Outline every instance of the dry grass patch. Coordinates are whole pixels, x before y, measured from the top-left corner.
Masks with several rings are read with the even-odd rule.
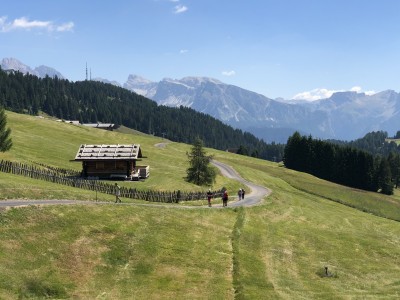
[[[0,229],[2,240],[0,244],[0,264],[7,269],[0,269],[0,277],[10,279],[0,282],[0,298],[5,298],[12,290],[15,297],[45,297],[46,290],[59,297],[89,299],[97,297],[111,299],[125,299],[133,296],[137,299],[165,299],[167,294],[174,298],[183,298],[189,296],[194,299],[205,298],[211,299],[232,298],[230,233],[235,217],[233,210],[185,209],[172,209],[121,205],[81,206],[68,206],[27,207],[3,211],[3,225]],[[27,227],[23,226],[26,219]]]
[[[102,263],[101,255],[108,249],[92,239],[85,236],[82,236],[70,245],[65,250],[57,262],[57,266],[71,278],[76,285],[85,285],[91,281],[96,272],[94,269]]]

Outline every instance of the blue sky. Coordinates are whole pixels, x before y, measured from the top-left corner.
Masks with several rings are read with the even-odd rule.
[[[100,77],[125,83],[129,74],[136,74],[157,82],[166,77],[177,79],[187,76],[207,76],[257,92],[271,98],[282,97],[286,99],[299,98],[316,98],[329,95],[333,91],[348,90],[376,92],[388,89],[400,91],[400,1],[396,0],[184,0],[117,0],[113,1],[65,0],[0,0],[0,58],[13,57],[32,67],[46,65],[54,68],[71,80],[85,80],[85,64],[92,70],[92,77]]]

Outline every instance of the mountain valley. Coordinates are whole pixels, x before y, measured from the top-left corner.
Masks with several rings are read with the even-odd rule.
[[[93,80],[120,86],[155,101],[160,105],[175,107],[188,107],[216,118],[227,124],[251,133],[267,142],[285,143],[287,139],[294,131],[324,139],[353,140],[361,137],[371,131],[387,131],[390,137],[400,128],[400,94],[391,90],[387,90],[371,95],[354,92],[336,92],[329,98],[312,102],[302,101],[288,101],[281,99],[271,99],[263,95],[232,85],[226,84],[218,80],[206,77],[185,77],[181,79],[175,79],[165,78],[158,82],[151,81],[136,75],[129,75],[127,80],[124,84],[100,78],[94,78]],[[1,67],[5,70],[12,69],[42,77],[46,76],[64,78],[62,74],[50,67],[42,66],[33,69],[13,58],[6,58],[2,60]]]

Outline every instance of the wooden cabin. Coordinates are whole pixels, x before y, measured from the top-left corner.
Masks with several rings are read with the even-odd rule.
[[[90,127],[100,129],[108,130],[112,131],[116,128],[115,124],[111,123],[84,123],[81,125],[88,127]]]
[[[136,144],[99,145],[80,145],[74,161],[82,161],[82,176],[86,178],[91,177],[95,177],[101,179],[127,179],[131,180],[140,178],[140,170],[137,166],[137,161],[140,161],[143,156],[140,145]]]

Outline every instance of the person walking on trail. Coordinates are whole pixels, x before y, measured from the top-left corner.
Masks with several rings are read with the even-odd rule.
[[[239,189],[238,192],[238,200],[240,201],[242,198],[242,189]]]
[[[116,198],[115,203],[121,203],[121,200],[119,196],[120,196],[120,188],[118,184],[116,182],[115,185],[115,194]]]
[[[244,189],[240,189],[242,190],[242,199],[244,199],[245,195],[245,190]]]
[[[212,194],[211,189],[209,189],[207,193],[208,206],[211,207],[211,200],[213,196],[213,192]]]
[[[228,195],[227,190],[225,190],[222,197],[223,205],[223,207],[227,207],[228,199]]]

